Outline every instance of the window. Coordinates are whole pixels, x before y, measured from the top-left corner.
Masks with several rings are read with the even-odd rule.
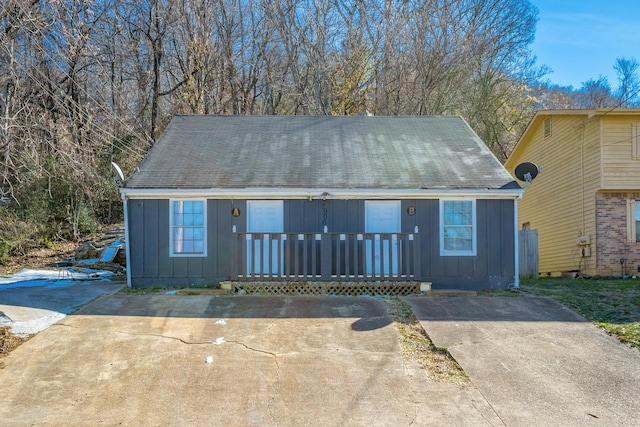
[[[544,120],[544,137],[547,138],[551,136],[552,134],[552,121],[551,117],[549,117]]]
[[[202,200],[173,200],[170,204],[171,208],[170,223],[170,256],[206,256],[206,203]]]
[[[441,256],[475,256],[477,247],[476,240],[476,205],[475,200],[440,200],[440,252]]]
[[[635,229],[635,240],[636,242],[640,242],[640,201],[635,201],[635,223],[634,221]]]

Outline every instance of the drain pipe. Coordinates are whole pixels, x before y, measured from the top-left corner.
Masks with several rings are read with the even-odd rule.
[[[132,287],[131,275],[130,250],[129,224],[128,211],[128,202],[125,193],[121,190],[121,197],[123,201],[124,226],[125,232],[125,247],[126,269],[127,287],[130,288]]]
[[[518,203],[522,196],[521,192],[514,200],[514,254],[515,252],[514,261],[514,289],[519,289],[520,280],[519,275],[519,220]]]

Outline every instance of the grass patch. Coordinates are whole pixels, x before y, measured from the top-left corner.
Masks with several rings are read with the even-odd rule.
[[[394,325],[399,332],[401,337],[400,341],[403,359],[417,362],[427,373],[432,380],[443,382],[450,382],[463,385],[469,382],[469,378],[460,366],[445,348],[439,348],[434,345],[417,319],[408,304],[397,298],[386,299],[391,314],[394,318]]]
[[[500,296],[515,297],[519,297],[523,295],[520,291],[513,288],[507,288],[509,289],[487,290],[481,290],[477,291],[477,296]]]
[[[623,342],[627,343],[633,347],[640,349],[640,281],[632,279],[625,280],[601,279],[572,279],[550,278],[549,279],[523,280],[520,286],[522,290],[535,295],[551,297],[575,311],[590,321],[601,327],[609,333],[616,336]]]

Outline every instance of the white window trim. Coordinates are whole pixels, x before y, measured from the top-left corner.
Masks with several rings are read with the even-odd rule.
[[[170,257],[207,257],[207,203],[207,199],[169,199],[169,241]],[[203,202],[203,229],[204,249],[202,253],[174,253],[174,221],[173,206],[174,202],[188,202],[191,201]]]
[[[637,243],[636,224],[636,215],[640,201],[640,200],[631,199],[627,199],[626,203],[627,229],[627,242],[632,243]]]
[[[440,256],[477,256],[477,228],[476,205],[476,199],[462,198],[451,198],[447,199],[439,199],[439,224]],[[451,201],[466,201],[472,203],[472,250],[468,251],[457,251],[445,250],[444,243],[444,203]]]

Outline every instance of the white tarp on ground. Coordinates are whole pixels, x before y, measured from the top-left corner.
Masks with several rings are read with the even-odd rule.
[[[53,288],[69,286],[73,285],[77,281],[97,279],[107,280],[116,274],[110,271],[98,270],[88,268],[70,267],[55,270],[35,269],[24,269],[14,274],[6,276],[0,276],[0,290],[15,288],[43,286],[47,288]]]

